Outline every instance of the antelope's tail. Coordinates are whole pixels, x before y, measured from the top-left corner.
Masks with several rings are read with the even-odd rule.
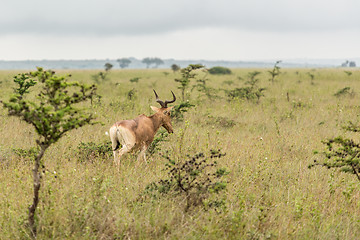
[[[114,151],[118,150],[121,144],[120,143],[118,138],[117,133],[118,130],[116,126],[115,125],[111,127],[109,131],[110,138],[112,143],[112,147],[113,151]]]

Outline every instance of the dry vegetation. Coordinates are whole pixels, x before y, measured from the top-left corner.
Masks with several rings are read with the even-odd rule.
[[[282,73],[273,84],[269,80],[268,69],[233,69],[233,74],[224,76],[208,76],[207,84],[215,89],[230,89],[243,86],[250,71],[260,71],[258,85],[267,88],[259,103],[238,99],[228,101],[223,91],[217,92],[220,97],[210,100],[196,90],[187,89],[188,99],[196,106],[184,114],[184,119],[173,123],[175,133],[159,144],[161,149],[148,158],[148,164],[136,161],[136,156],[127,156],[122,162],[119,170],[114,167],[112,156],[81,155],[78,147],[83,143],[103,144],[109,141],[105,133],[116,120],[132,118],[142,113],[151,114],[150,104],[157,106],[152,91],[154,87],[162,98],[170,98],[172,89],[180,98],[180,92],[174,79],[179,77],[179,73],[174,74],[169,70],[115,70],[109,74],[109,79],[98,85],[98,93],[103,97],[93,103],[92,110],[104,125],[87,126],[70,132],[46,152],[41,197],[37,217],[40,239],[300,239],[357,239],[360,234],[360,188],[358,180],[352,175],[317,167],[308,170],[308,165],[321,156],[314,155],[313,150],[323,150],[322,140],[340,135],[359,140],[356,134],[347,133],[340,128],[349,121],[359,123],[360,105],[360,71],[356,69],[350,77],[341,69],[282,69]],[[29,235],[25,224],[32,194],[32,162],[25,156],[16,155],[13,149],[28,149],[35,146],[36,134],[31,127],[15,118],[9,118],[4,109],[0,109],[0,239],[28,239]],[[185,212],[185,199],[180,196],[165,195],[158,198],[142,197],[146,186],[165,177],[165,165],[168,161],[159,154],[168,151],[174,159],[182,159],[200,152],[206,153],[211,149],[221,149],[226,155],[218,160],[219,166],[224,167],[230,172],[226,177],[227,187],[219,196],[225,204],[215,208],[197,207]],[[0,99],[8,99],[13,87],[12,76],[19,72],[0,71]],[[66,71],[73,75],[72,79],[90,83],[96,71]],[[354,92],[337,97],[333,95],[347,86]],[[139,76],[138,83],[128,81]],[[133,88],[134,92],[130,101],[128,94]]]

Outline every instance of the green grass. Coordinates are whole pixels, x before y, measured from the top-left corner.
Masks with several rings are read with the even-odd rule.
[[[87,126],[70,132],[46,151],[44,173],[37,218],[39,230],[38,239],[249,239],[357,239],[360,234],[360,184],[354,176],[319,167],[308,170],[308,165],[321,156],[312,154],[314,150],[323,150],[322,140],[340,135],[360,140],[358,135],[344,132],[341,127],[349,121],[359,122],[360,110],[360,71],[356,69],[351,76],[347,76],[342,69],[282,69],[282,73],[273,85],[269,80],[268,69],[232,69],[232,75],[220,76],[207,75],[209,86],[218,89],[230,89],[244,86],[248,73],[255,70],[261,72],[259,86],[266,88],[265,95],[258,104],[238,99],[228,102],[223,91],[217,93],[221,98],[210,100],[190,87],[187,93],[191,102],[197,106],[184,113],[184,121],[173,122],[175,133],[169,136],[167,141],[160,142],[161,152],[169,151],[172,156],[180,159],[199,152],[207,152],[211,149],[220,149],[227,154],[218,161],[219,166],[227,168],[230,172],[227,176],[227,187],[220,197],[225,200],[226,207],[221,209],[204,209],[199,207],[185,213],[185,198],[165,196],[157,199],[141,199],[141,194],[148,184],[165,177],[165,165],[167,161],[158,152],[149,157],[148,164],[136,161],[136,156],[129,155],[122,159],[120,169],[115,168],[112,156],[89,157],[88,161],[80,160],[78,147],[82,143],[92,142],[99,144],[109,141],[105,133],[116,120],[131,119],[142,113],[152,115],[150,105],[157,105],[152,89],[155,88],[161,99],[171,99],[171,89],[180,99],[180,92],[174,79],[180,76],[169,70],[116,70],[111,72],[108,80],[98,86],[98,92],[102,97],[100,102],[95,102],[91,110],[104,125]],[[5,110],[0,108],[0,239],[29,239],[26,223],[28,207],[32,200],[32,161],[16,155],[12,149],[28,149],[35,146],[36,134],[31,127],[15,118],[8,118]],[[0,71],[0,97],[6,101],[13,90],[12,77],[18,71]],[[72,80],[90,83],[96,71],[68,71],[57,71],[57,74],[72,73]],[[356,93],[351,96],[335,97],[334,93],[348,86]],[[135,97],[128,101],[127,93],[135,88]],[[129,82],[136,77],[140,78],[138,83]],[[224,81],[233,81],[233,85],[223,84]],[[308,72],[314,75],[314,81],[309,77]]]

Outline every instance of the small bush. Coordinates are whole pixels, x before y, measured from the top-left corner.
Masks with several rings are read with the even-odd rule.
[[[173,109],[171,114],[175,120],[180,121],[182,121],[184,116],[183,114],[189,110],[191,108],[196,106],[188,101],[185,102],[181,102],[179,105],[175,105]]]
[[[107,80],[108,80],[107,73],[108,72],[100,72],[102,71],[98,72],[98,73],[91,76],[93,80],[96,84],[99,84]]]
[[[339,90],[339,91],[334,94],[334,96],[339,97],[346,97],[344,96],[354,97],[355,93],[350,87],[346,87]]]
[[[168,195],[175,196],[184,196],[186,201],[185,212],[190,210],[190,209],[201,205],[205,207],[221,207],[225,204],[223,200],[215,199],[210,199],[214,194],[218,194],[226,189],[226,183],[222,178],[229,173],[225,168],[216,168],[217,164],[215,160],[227,155],[220,152],[220,150],[210,150],[210,156],[206,156],[202,153],[199,153],[193,156],[187,156],[188,160],[182,160],[176,161],[168,156],[163,156],[169,161],[166,165],[165,171],[167,171],[167,178],[149,184],[145,189],[143,196],[150,196],[155,199]]]
[[[100,158],[106,159],[111,157],[112,155],[111,141],[106,141],[101,143],[89,142],[82,142],[78,145],[76,154],[78,155],[78,161],[83,162],[93,162],[97,160]]]
[[[208,81],[209,83],[209,79],[207,77],[207,73],[208,72],[204,71],[206,75],[201,78],[196,80],[196,84],[194,86],[193,84],[192,90],[197,89],[198,91],[199,92],[204,94],[208,99],[212,99],[219,98],[219,97],[217,94],[219,90],[209,86]]]
[[[256,100],[257,102],[261,99],[260,98],[264,96],[264,94],[263,92],[267,89],[263,88],[244,87],[242,88],[236,88],[232,90],[227,90],[225,91],[227,95],[229,100],[236,99],[237,99]]]
[[[134,77],[135,78],[131,78],[129,81],[132,83],[138,83],[141,78],[139,77]]]
[[[246,86],[240,88],[236,88],[231,90],[224,90],[229,100],[238,99],[243,99],[259,102],[261,97],[265,96],[264,95],[265,88],[258,87],[258,83],[260,80],[255,77],[262,73],[258,71],[253,71],[248,74],[248,81],[244,82]]]
[[[137,90],[134,88],[130,90],[126,93],[126,95],[128,100],[132,100],[136,98],[136,94]]]
[[[215,67],[213,67],[208,70],[209,73],[215,75],[228,75],[232,74],[232,71],[228,68],[217,66]]]
[[[321,166],[325,167],[329,169],[334,168],[346,173],[354,174],[360,182],[360,144],[352,139],[347,139],[339,136],[334,138],[323,141],[321,142],[326,145],[326,150],[322,152],[325,159],[321,162],[313,161],[315,162],[307,167],[311,168],[315,166]],[[348,126],[343,127],[345,130],[353,132],[360,132],[360,129],[357,124],[350,122]],[[316,150],[314,154],[319,154]]]

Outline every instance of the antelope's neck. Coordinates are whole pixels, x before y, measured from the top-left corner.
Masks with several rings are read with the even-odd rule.
[[[158,130],[161,126],[162,125],[161,120],[159,115],[155,113],[155,114],[149,117],[151,120],[153,124],[154,130],[156,133]]]

